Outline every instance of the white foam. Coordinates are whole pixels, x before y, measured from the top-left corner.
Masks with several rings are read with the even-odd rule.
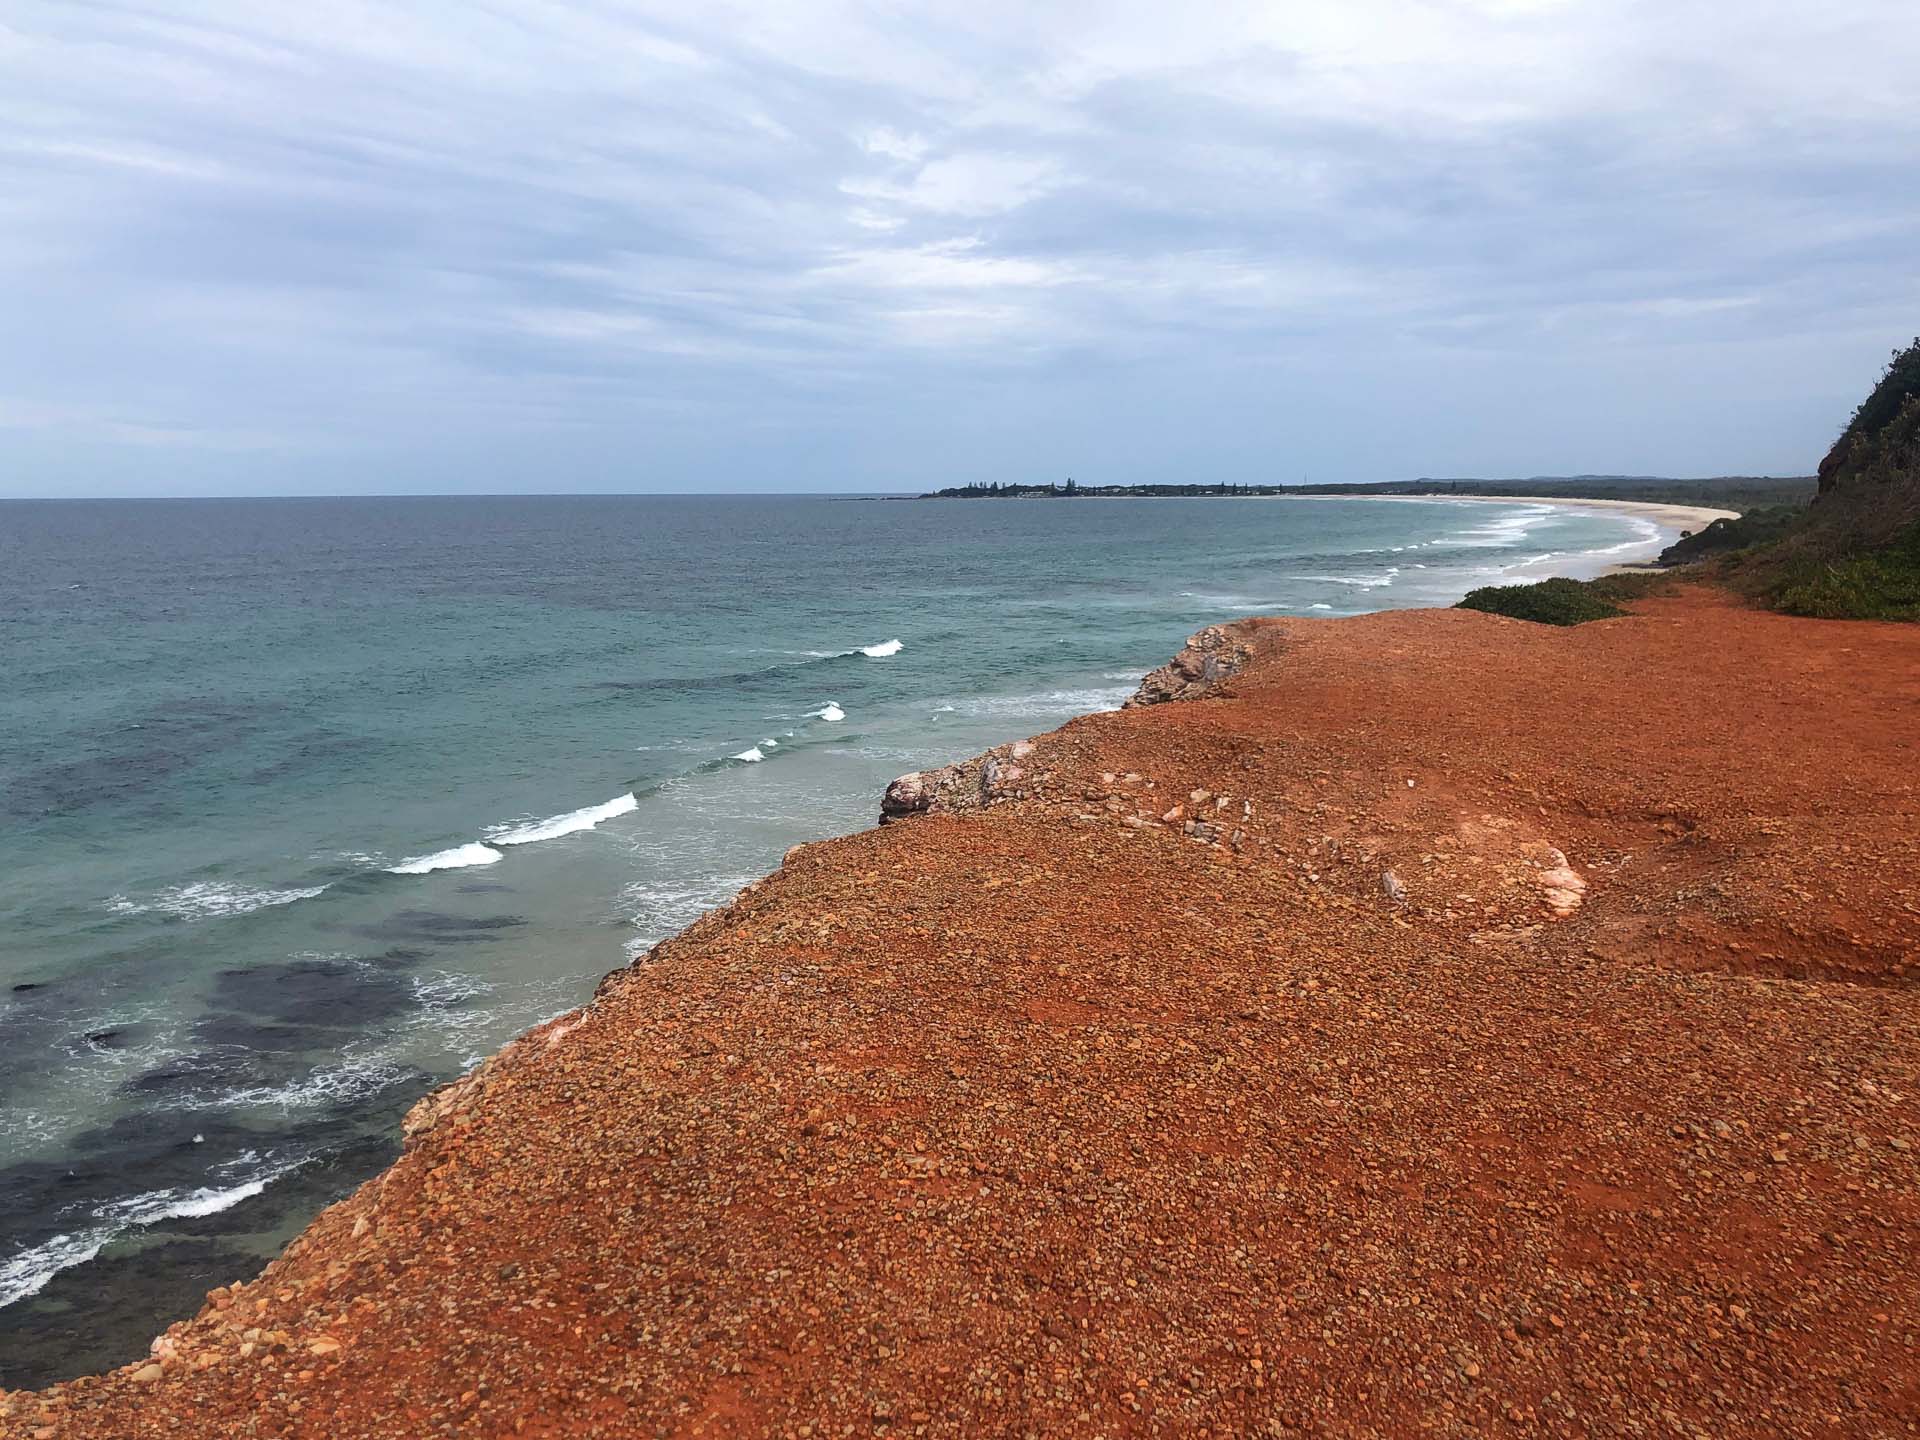
[[[822,707],[814,711],[808,712],[811,716],[829,723],[843,721],[846,717],[846,712],[835,702],[829,701]]]
[[[1307,608],[1322,610],[1330,610],[1334,608],[1331,604],[1323,602],[1315,602]]]
[[[1291,577],[1298,580],[1339,584],[1371,589],[1391,585],[1400,572],[1398,567],[1390,567],[1384,572],[1379,574],[1346,576],[1308,574]]]
[[[466,1000],[492,993],[495,987],[490,983],[476,977],[449,971],[440,971],[415,975],[411,981],[416,1001],[429,1008],[441,1008],[458,1004]]]
[[[1541,523],[1555,519],[1557,506],[1533,505],[1499,517],[1489,522],[1458,533],[1452,538],[1452,543],[1465,548],[1501,548],[1518,542]]]
[[[0,1265],[0,1308],[36,1294],[61,1271],[92,1260],[114,1236],[114,1231],[102,1228],[75,1235],[63,1234],[21,1252]]]
[[[731,759],[745,763],[757,763],[763,761],[766,757],[757,745],[742,752],[732,755]]]
[[[487,832],[489,841],[496,845],[513,845],[537,843],[569,834],[592,829],[609,819],[634,811],[638,805],[638,799],[629,791],[599,805],[586,807],[540,821],[494,828]],[[465,863],[492,863],[485,861],[473,860]]]
[[[707,876],[696,880],[663,879],[632,884],[622,892],[621,903],[637,933],[623,946],[630,958],[636,958],[664,938],[679,931],[711,909],[728,901],[758,876],[742,873]]]
[[[264,908],[289,904],[320,895],[327,886],[297,889],[266,889],[216,882],[198,882],[163,889],[144,903],[116,893],[105,903],[114,913],[124,915],[159,913],[190,920],[238,915]]]
[[[1044,715],[1071,715],[1117,709],[1132,695],[1135,687],[1130,685],[1112,688],[1084,688],[1062,689],[1008,696],[983,696],[965,697],[952,704],[940,706],[936,713],[954,711],[971,716]]]
[[[372,1056],[362,1056],[315,1068],[302,1078],[277,1086],[257,1086],[228,1092],[219,1097],[218,1105],[301,1109],[319,1105],[336,1105],[356,1101],[403,1081],[415,1073],[406,1065]]]
[[[895,638],[887,641],[867,646],[859,647],[859,653],[870,658],[886,658],[897,654],[904,648],[901,640]]]
[[[406,861],[389,869],[387,873],[405,875],[425,874],[440,870],[494,864],[503,857],[500,851],[478,842],[472,842],[467,844]]]
[[[151,1192],[108,1204],[95,1212],[96,1224],[84,1230],[57,1235],[0,1263],[0,1308],[39,1293],[59,1272],[92,1261],[105,1247],[129,1229],[147,1226],[166,1219],[199,1218],[218,1213],[262,1193],[268,1184],[297,1168],[297,1161],[227,1188],[202,1187],[187,1191],[176,1189]]]

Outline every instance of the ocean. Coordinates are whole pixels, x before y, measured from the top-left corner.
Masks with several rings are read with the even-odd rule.
[[[1651,554],[1672,535],[1626,512],[1506,502],[1318,498],[926,502],[820,497],[506,497],[0,503],[0,1385],[33,1385],[126,1362],[214,1285],[251,1275],[319,1210],[390,1160],[405,1107],[527,1027],[584,1001],[598,980],[777,864],[789,845],[871,825],[887,780],[1119,703],[1200,625],[1259,612],[1332,617],[1391,606],[1447,604],[1476,584],[1576,573]]]

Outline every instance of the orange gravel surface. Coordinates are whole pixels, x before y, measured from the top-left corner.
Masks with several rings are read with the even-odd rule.
[[[1252,661],[1208,698],[1084,718],[1038,740],[1008,798],[970,814],[930,814],[794,852],[783,868],[413,1112],[402,1159],[328,1212],[254,1283],[216,1292],[138,1367],[0,1401],[6,1437],[981,1436],[1310,1435],[1899,1436],[1920,1430],[1920,1005],[1920,628],[1788,620],[1696,591],[1568,632],[1456,610],[1245,624]]]

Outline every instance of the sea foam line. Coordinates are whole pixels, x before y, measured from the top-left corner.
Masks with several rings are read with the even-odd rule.
[[[190,920],[238,915],[316,897],[326,889],[325,885],[309,888],[267,889],[213,881],[204,881],[178,885],[159,891],[147,901],[136,901],[123,894],[115,894],[105,903],[112,912],[123,915],[157,913]]]

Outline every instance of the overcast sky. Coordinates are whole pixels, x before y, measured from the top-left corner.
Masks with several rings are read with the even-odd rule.
[[[981,480],[1298,481],[1572,472],[1807,473],[1897,344],[1920,332],[1920,23],[1911,0],[1302,0],[1281,4],[892,3],[574,0],[8,1],[0,6],[0,494],[899,489]]]

